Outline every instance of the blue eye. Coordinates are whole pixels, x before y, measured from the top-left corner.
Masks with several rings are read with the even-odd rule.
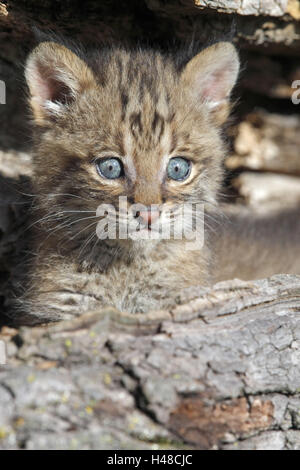
[[[170,160],[167,168],[167,172],[168,178],[178,181],[182,181],[184,180],[189,176],[191,168],[191,162],[181,157],[175,157],[171,159]]]
[[[124,171],[122,163],[118,158],[104,158],[96,161],[96,166],[99,173],[102,177],[109,179],[116,179],[121,177],[124,173]]]

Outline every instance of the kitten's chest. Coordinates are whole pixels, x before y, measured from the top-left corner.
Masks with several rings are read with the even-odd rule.
[[[113,264],[105,273],[97,273],[90,286],[105,304],[111,304],[122,311],[137,312],[144,312],[155,309],[167,308],[175,303],[179,291],[192,285],[203,284],[207,283],[207,267],[204,252],[190,252],[182,251],[181,244],[174,244],[166,250],[161,246],[146,256],[136,256],[129,265],[121,262]]]
[[[44,318],[55,317],[59,319],[81,314],[85,312],[100,309],[106,306],[113,306],[119,310],[134,313],[168,308],[175,304],[179,292],[187,287],[194,285],[202,285],[207,282],[207,269],[204,252],[185,252],[181,250],[181,245],[173,245],[165,250],[158,247],[147,255],[136,256],[127,263],[123,260],[115,261],[104,271],[99,269],[79,269],[77,264],[69,259],[62,259],[55,254],[50,257],[43,257],[43,260],[47,259],[47,263],[36,264],[36,282],[31,290],[30,301],[31,311]]]
[[[134,312],[142,312],[168,305],[173,294],[174,289],[178,289],[177,281],[180,282],[180,278],[176,281],[176,273],[172,269],[168,263],[160,260],[154,260],[150,257],[137,259],[128,265],[121,263],[115,265],[110,268],[104,273],[96,273],[92,276],[88,278],[88,283],[86,287],[91,290],[103,304],[111,304],[120,310]]]

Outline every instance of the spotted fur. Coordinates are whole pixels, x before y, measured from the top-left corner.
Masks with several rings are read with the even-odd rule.
[[[206,227],[204,248],[196,252],[186,250],[184,240],[166,240],[144,241],[121,240],[99,241],[95,235],[95,212],[100,203],[107,203],[117,207],[119,196],[127,196],[129,204],[158,205],[162,215],[167,208],[174,210],[186,202],[203,203],[209,215],[215,205],[222,175],[222,162],[226,153],[221,128],[229,113],[229,95],[237,77],[239,62],[234,47],[228,43],[215,44],[194,57],[179,61],[176,56],[151,50],[129,50],[114,48],[81,58],[64,46],[50,42],[40,44],[29,56],[26,69],[35,133],[33,192],[35,196],[34,213],[34,255],[29,275],[29,286],[21,301],[28,321],[34,322],[64,318],[108,305],[132,312],[144,312],[151,309],[171,307],[179,289],[198,284],[205,285],[209,280],[209,222]],[[117,180],[106,180],[100,177],[95,164],[98,158],[106,155],[119,157],[124,165],[126,176]],[[178,155],[190,159],[193,168],[188,179],[181,182],[169,180],[166,176],[166,166],[169,159]]]

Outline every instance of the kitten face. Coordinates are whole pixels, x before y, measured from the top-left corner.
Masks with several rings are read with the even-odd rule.
[[[129,208],[134,204],[154,205],[158,212],[158,217],[163,225],[164,213],[170,210],[175,214],[185,202],[215,204],[221,173],[221,165],[224,154],[224,147],[220,135],[220,125],[228,114],[228,96],[238,74],[238,59],[232,44],[222,43],[213,46],[194,57],[182,70],[177,70],[172,59],[151,51],[128,52],[114,49],[105,59],[99,57],[88,65],[65,47],[52,43],[42,43],[31,55],[27,64],[26,75],[30,91],[37,132],[35,167],[35,183],[39,202],[47,224],[62,225],[62,230],[70,235],[82,230],[81,238],[88,239],[95,231],[95,221],[93,217],[100,203],[110,204],[119,212],[119,197],[127,197],[127,220],[133,221],[137,214]]]

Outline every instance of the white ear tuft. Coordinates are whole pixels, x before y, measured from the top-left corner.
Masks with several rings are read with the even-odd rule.
[[[30,93],[30,101],[36,122],[42,125],[48,120],[61,114],[65,110],[67,105],[71,103],[86,89],[95,84],[95,80],[93,74],[86,64],[75,54],[65,47],[55,43],[46,42],[40,44],[30,55],[27,61],[25,74]]]
[[[182,73],[182,82],[186,91],[191,97],[194,102],[206,105],[209,110],[214,111],[216,115],[219,119],[220,123],[226,119],[229,108],[229,99],[231,91],[236,82],[239,71],[239,59],[235,47],[230,43],[224,42],[220,42],[208,48],[201,52],[188,62]],[[221,111],[218,116],[218,111]]]

